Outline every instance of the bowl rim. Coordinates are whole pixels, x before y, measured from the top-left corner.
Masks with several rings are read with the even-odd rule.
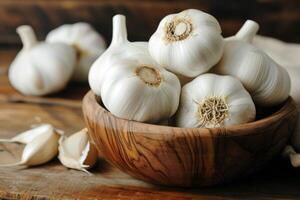
[[[287,117],[297,111],[296,107],[297,108],[296,104],[291,96],[289,96],[277,111],[266,117],[255,121],[242,124],[227,126],[228,127],[206,128],[188,128],[162,125],[152,124],[130,120],[123,119],[115,116],[97,102],[96,96],[91,89],[85,96],[83,100],[82,106],[84,111],[86,106],[91,106],[95,108],[95,112],[101,111],[110,117],[120,122],[125,123],[130,123],[131,125],[136,127],[145,126],[154,130],[159,128],[162,133],[166,129],[171,129],[175,131],[186,130],[192,132],[200,132],[212,134],[209,133],[231,132],[226,136],[239,135],[246,135],[251,134],[247,131],[242,131],[244,130],[253,129],[253,127],[265,127],[269,125],[274,123],[279,120]],[[87,105],[86,101],[89,99],[91,99]],[[83,111],[84,115],[87,114]]]

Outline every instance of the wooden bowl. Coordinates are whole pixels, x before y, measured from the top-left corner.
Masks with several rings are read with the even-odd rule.
[[[217,184],[229,181],[238,177],[244,176],[260,168],[276,155],[280,153],[283,148],[287,143],[290,135],[295,125],[297,113],[294,101],[290,98],[280,107],[278,111],[263,119],[250,123],[222,128],[215,128],[211,129],[203,128],[183,128],[154,125],[121,119],[114,116],[99,104],[96,99],[94,93],[90,92],[84,97],[83,104],[83,111],[86,124],[89,130],[89,135],[91,139],[106,160],[118,168],[134,177],[153,183],[171,186],[181,186],[185,187],[211,185]]]

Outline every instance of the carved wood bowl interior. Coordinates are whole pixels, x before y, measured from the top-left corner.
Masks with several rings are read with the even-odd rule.
[[[261,168],[275,156],[279,154],[288,141],[290,134],[295,126],[297,113],[294,101],[290,98],[274,112],[263,118],[250,123],[222,128],[183,128],[155,125],[121,119],[114,116],[103,107],[96,99],[94,93],[90,92],[84,97],[83,104],[83,111],[90,138],[105,159],[113,165],[132,176],[152,183],[171,186],[193,187],[198,186],[205,186],[218,184],[230,181],[236,178],[247,175]]]

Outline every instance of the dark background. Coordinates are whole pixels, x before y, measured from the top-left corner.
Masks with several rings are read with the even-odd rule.
[[[115,14],[120,13],[126,15],[129,35],[129,40],[148,40],[150,36],[156,28],[161,18],[167,14],[177,12],[189,8],[197,8],[207,12],[215,16],[219,21],[222,27],[224,37],[235,33],[246,19],[252,19],[257,21],[261,27],[259,33],[265,35],[275,37],[290,42],[300,42],[300,0],[255,0],[257,1],[241,0],[232,1],[226,0],[215,0],[211,1],[205,0],[191,0],[187,1],[171,0],[66,0],[0,0],[0,45],[5,46],[12,46],[19,45],[20,41],[15,32],[16,27],[23,24],[29,24],[33,26],[36,31],[39,38],[43,39],[48,31],[64,23],[72,23],[80,21],[90,22],[109,42],[111,35],[111,17]]]

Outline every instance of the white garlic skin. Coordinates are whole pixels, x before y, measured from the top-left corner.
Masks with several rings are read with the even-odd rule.
[[[300,53],[300,45],[296,44],[288,43],[272,38],[260,36],[256,36],[254,39],[254,45],[262,49],[273,59],[287,70],[291,79],[291,90],[290,94],[294,101],[296,102],[297,106],[298,115],[297,124],[290,139],[292,145],[299,154],[300,150],[300,96],[300,92],[299,88],[300,82],[300,61],[299,57]]]
[[[24,35],[20,37],[26,37],[23,40],[24,47],[18,54],[10,66],[8,76],[9,80],[13,87],[23,94],[26,95],[31,95],[40,96],[56,92],[62,90],[67,84],[73,74],[76,56],[75,50],[68,45],[61,43],[53,43],[39,42],[35,41],[35,38],[31,39],[31,38],[34,33],[30,26],[22,26],[18,28],[19,34]]]
[[[132,59],[127,59],[121,60],[117,63],[105,73],[105,78],[102,85],[101,93],[103,102],[107,109],[113,114],[118,117],[129,120],[133,120],[143,122],[157,122],[161,120],[170,118],[176,111],[178,107],[181,87],[178,78],[173,74],[162,68],[157,68],[157,63],[152,60],[153,59],[146,55],[143,56],[139,55]]]
[[[43,164],[51,160],[57,155],[58,151],[58,141],[60,137],[53,129],[52,132],[48,132],[39,136],[36,138],[31,142],[26,145],[23,151],[22,157],[21,159],[21,163],[26,166],[33,166]]]
[[[82,130],[77,132],[66,138],[67,137],[61,137],[61,138],[59,142],[59,155],[58,157],[62,164],[67,167],[70,168],[79,170],[87,172],[86,169],[93,167],[97,161],[98,156],[97,151],[94,145],[89,142],[87,133],[87,129],[86,128]]]
[[[256,32],[250,29],[247,32],[247,27],[251,22],[248,20],[236,36],[225,39],[224,53],[219,63],[213,68],[212,72],[219,74],[234,76],[240,80],[251,95],[255,103],[261,106],[274,106],[279,104],[286,100],[290,94],[291,86],[290,76],[285,69],[280,66],[261,50],[249,43],[253,38]],[[242,32],[245,34],[238,34]]]
[[[254,102],[262,106],[272,106],[277,105],[281,103],[287,99],[290,93],[291,85],[290,77],[285,69],[281,67],[266,54],[262,51],[255,47],[245,42],[236,40],[229,40],[226,42],[224,54],[220,62],[216,66],[213,71],[219,74],[225,74],[232,75],[238,78],[243,84],[245,88],[249,91],[253,98]]]
[[[199,76],[184,86],[183,86],[181,95],[180,104],[178,111],[175,117],[176,125],[180,127],[193,128],[197,128],[204,127],[208,128],[223,127],[234,125],[241,124],[253,121],[256,115],[256,111],[255,106],[249,94],[245,89],[238,79],[230,76],[223,76],[212,74],[204,74]],[[217,123],[212,123],[209,121],[204,122],[200,116],[199,111],[200,105],[204,105],[203,102],[210,98],[216,98],[220,97],[225,100],[228,109],[224,119]],[[213,113],[213,109],[211,113]]]
[[[61,135],[57,131],[52,125],[48,124],[44,124],[39,126],[21,133],[18,135],[10,139],[1,139],[0,142],[13,142],[25,144],[25,147],[22,154],[20,162],[9,164],[1,164],[0,167],[26,166],[33,166],[43,164],[53,159],[57,155],[58,151],[58,141]]]
[[[221,35],[221,29],[217,20],[212,16],[199,10],[193,9],[188,9],[176,14],[170,14],[162,19],[155,33],[151,37],[149,41],[149,51],[152,57],[162,66],[175,73],[188,77],[195,77],[198,75],[208,71],[212,67],[220,60],[223,52],[223,38]],[[189,26],[182,22],[177,25],[173,32],[173,36],[170,38],[177,38],[185,34],[185,30],[191,30],[187,37],[182,37],[182,39],[174,39],[170,40],[167,33],[170,32],[167,27],[176,20],[185,20]]]
[[[106,48],[106,44],[104,39],[89,23],[80,22],[79,23],[63,25],[53,30],[47,35],[46,40],[48,42],[60,42],[65,43],[74,47],[77,52],[77,61],[75,69],[72,80],[82,82],[86,82],[88,79],[88,74],[91,66],[96,59],[104,52]]]
[[[92,90],[97,96],[101,96],[101,89],[103,80],[105,77],[105,73],[109,68],[113,66],[115,61],[121,58],[131,58],[137,54],[148,54],[148,42],[129,42],[127,38],[126,18],[122,15],[115,15],[113,18],[113,34],[111,43],[107,50],[94,62],[90,70],[89,75],[89,84]]]

